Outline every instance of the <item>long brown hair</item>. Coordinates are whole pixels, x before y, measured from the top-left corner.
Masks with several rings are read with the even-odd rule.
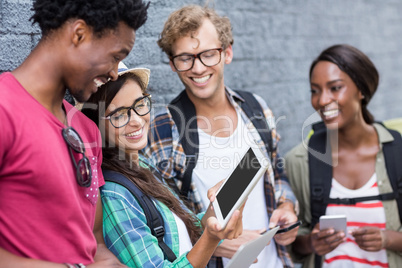
[[[157,179],[154,176],[150,170],[139,166],[131,160],[130,155],[121,152],[116,146],[110,146],[107,138],[103,137],[104,143],[102,148],[103,158],[102,169],[106,169],[115,171],[121,173],[128,178],[140,188],[143,193],[163,203],[183,221],[186,227],[193,245],[197,241],[201,234],[201,230],[198,220],[194,214],[190,213],[180,201],[173,194],[170,189]],[[83,105],[82,112],[99,126],[99,117],[104,115],[105,111],[124,84],[130,79],[138,83],[145,94],[146,89],[140,78],[132,73],[126,73],[121,76],[115,81],[111,81],[100,87],[96,93],[92,95],[88,101]]]

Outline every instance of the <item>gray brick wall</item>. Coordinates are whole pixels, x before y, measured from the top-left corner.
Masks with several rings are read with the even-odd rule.
[[[225,69],[225,81],[228,86],[239,89],[246,89],[259,94],[265,99],[274,112],[278,120],[278,128],[282,137],[281,151],[285,152],[302,140],[302,125],[313,112],[309,100],[308,70],[311,62],[323,49],[336,43],[347,43],[357,47],[367,54],[374,61],[381,75],[380,85],[377,93],[369,107],[378,120],[402,116],[400,85],[402,81],[402,54],[399,49],[402,45],[402,0],[339,0],[335,1],[323,0],[215,0],[215,7],[220,14],[227,15],[232,21],[235,40],[234,47],[234,61]],[[150,85],[157,103],[166,103],[176,95],[182,88],[180,81],[170,69],[166,56],[162,53],[156,44],[157,38],[169,13],[185,4],[192,3],[201,4],[205,1],[183,0],[151,0],[149,19],[144,27],[138,31],[135,45],[133,50],[125,61],[128,66],[143,66],[152,69]],[[40,38],[38,27],[29,23],[31,0],[0,0],[0,72],[11,70],[20,64]]]

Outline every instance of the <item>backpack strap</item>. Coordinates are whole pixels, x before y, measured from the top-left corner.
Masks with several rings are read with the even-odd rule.
[[[167,106],[178,129],[180,137],[179,139],[187,158],[186,161],[186,169],[182,181],[182,185],[180,193],[183,197],[187,199],[189,189],[191,184],[192,176],[192,172],[197,162],[199,141],[195,108],[188,96],[185,90],[184,90]],[[243,110],[251,121],[258,132],[265,145],[268,154],[272,163],[272,153],[274,149],[273,144],[272,133],[266,121],[262,107],[251,92],[236,90],[235,92],[245,100],[239,104]]]
[[[331,157],[322,158],[318,156],[324,155],[323,156],[327,155],[331,156],[331,150],[329,142],[327,142],[327,131],[324,124],[313,125],[314,133],[310,138],[308,145],[308,158],[310,185],[310,200],[312,220],[311,226],[315,226],[318,222],[321,215],[325,215],[326,208],[328,204],[330,191],[331,187],[332,173]],[[321,267],[322,257],[316,254],[315,255],[314,265],[317,268]]]
[[[268,154],[270,158],[271,162],[273,161],[272,154],[274,150],[273,145],[272,132],[266,120],[263,109],[252,93],[247,91],[235,90],[235,92],[241,96],[245,100],[239,104],[242,109],[250,120],[258,132],[265,145]]]
[[[152,235],[153,235],[157,238],[159,246],[168,260],[172,263],[176,258],[176,256],[170,248],[166,244],[163,239],[165,233],[164,222],[163,218],[153,202],[150,197],[144,194],[137,186],[137,185],[130,180],[122,174],[111,170],[103,170],[103,175],[106,181],[117,183],[129,190],[132,194],[138,201],[144,212],[147,220],[147,224],[151,230]]]
[[[312,226],[315,226],[319,222],[319,218],[321,215],[325,215],[326,208],[328,204],[332,177],[332,161],[331,157],[323,157],[326,156],[331,156],[331,149],[329,143],[327,140],[327,132],[325,126],[321,125],[313,125],[314,133],[309,139],[308,148],[308,162],[309,166],[310,188],[311,193],[310,196],[312,220]]]
[[[387,172],[393,189],[394,195],[398,205],[398,210],[401,224],[402,222],[402,164],[401,166],[402,160],[402,140],[401,135],[398,131],[387,129],[392,135],[395,141],[384,143],[383,148],[384,155]]]
[[[402,223],[402,164],[402,141],[401,134],[396,131],[388,129],[395,141],[384,143],[383,149],[387,172],[394,192],[370,196],[355,198],[329,198],[332,177],[331,153],[331,149],[327,140],[327,132],[324,124],[321,122],[313,125],[314,132],[309,141],[309,148],[308,152],[310,179],[310,189],[311,193],[310,197],[311,203],[312,227],[317,224],[321,215],[325,215],[327,204],[354,204],[358,202],[373,200],[391,200],[396,199],[397,201],[400,220]],[[321,257],[315,254],[315,267],[321,267]],[[330,157],[325,157],[326,162],[321,160],[316,156],[321,155],[325,155]]]
[[[380,194],[375,196],[370,196],[355,198],[329,198],[330,182],[330,177],[332,180],[332,166],[328,166],[325,161],[319,161],[317,157],[312,156],[311,149],[316,151],[322,154],[325,153],[325,143],[326,137],[325,128],[322,122],[313,125],[314,133],[311,137],[309,143],[309,163],[310,179],[311,199],[312,227],[318,222],[320,216],[325,214],[325,209],[328,204],[355,204],[359,202],[374,200],[379,200],[383,201],[396,199],[398,204],[398,209],[401,221],[402,223],[402,166],[399,164],[402,163],[402,141],[401,134],[394,130],[387,129],[392,135],[394,140],[391,142],[384,143],[383,148],[384,156],[386,164],[386,168],[393,190],[391,193]],[[326,180],[320,180],[324,177],[325,175]],[[329,181],[329,185],[325,184]]]
[[[382,194],[371,196],[367,196],[355,198],[329,198],[328,201],[327,205],[330,204],[336,204],[353,205],[360,202],[376,200],[385,201],[389,200],[393,200],[397,198],[397,194],[393,192],[390,193]]]
[[[172,100],[168,107],[168,108],[177,127],[179,132],[179,140],[182,145],[184,152],[186,155],[186,169],[183,175],[182,184],[180,191],[181,197],[188,201],[188,194],[190,187],[192,179],[192,172],[197,162],[198,157],[198,153],[199,139],[197,127],[196,113],[194,105],[189,98],[185,90],[183,90],[176,98]]]

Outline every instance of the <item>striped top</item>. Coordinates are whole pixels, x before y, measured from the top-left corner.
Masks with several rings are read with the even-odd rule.
[[[346,233],[347,237],[346,242],[342,243],[333,251],[325,255],[325,261],[323,265],[324,268],[346,267],[361,268],[382,268],[389,267],[385,248],[377,252],[370,252],[360,249],[356,243],[352,235]],[[384,208],[382,202],[378,200],[372,200],[357,203],[353,205],[344,205],[330,204],[327,206],[326,215],[336,215],[343,214],[347,216],[347,230],[351,230],[366,226],[370,226],[385,229],[386,225],[386,221]],[[368,182],[359,189],[353,190],[346,188],[340,184],[334,179],[332,179],[332,185],[330,193],[330,198],[348,198],[379,195],[376,172],[375,172]]]

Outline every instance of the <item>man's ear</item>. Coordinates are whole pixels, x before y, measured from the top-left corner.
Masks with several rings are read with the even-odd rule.
[[[78,19],[73,22],[72,21],[71,30],[71,38],[72,42],[76,47],[86,39],[90,38],[90,37],[93,33],[92,34],[92,30],[85,21],[81,19]]]
[[[225,64],[230,64],[233,58],[233,52],[232,45],[230,45],[224,50],[225,54]]]

